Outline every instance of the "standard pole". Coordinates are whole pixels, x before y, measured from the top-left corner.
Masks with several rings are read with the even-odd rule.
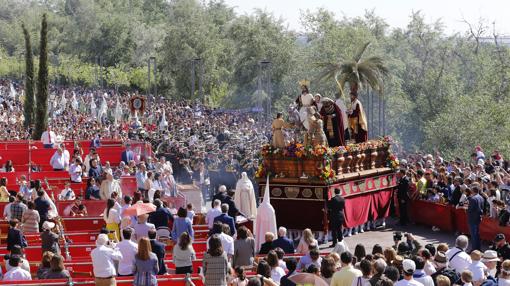
[[[103,57],[101,56],[99,57],[100,67],[100,87],[102,90],[103,86]]]
[[[157,97],[157,87],[158,83],[157,78],[157,72],[156,59],[157,58],[153,57],[153,62],[154,78],[154,95],[156,99]]]
[[[192,101],[194,97],[195,87],[195,61],[193,60],[191,60],[191,94],[190,98]]]
[[[205,100],[203,97],[203,63],[202,59],[197,59],[197,61],[199,65],[198,69],[199,71],[199,76],[198,80],[199,80],[198,84],[199,92],[199,100],[202,100],[205,105]]]
[[[148,80],[147,95],[148,97],[150,96],[151,88],[151,58],[149,58],[147,63],[148,73],[147,72]]]

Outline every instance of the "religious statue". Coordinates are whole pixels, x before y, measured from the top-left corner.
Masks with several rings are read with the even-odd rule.
[[[308,119],[309,117],[307,112],[307,108],[315,105],[314,99],[313,95],[309,93],[309,81],[305,80],[303,80],[299,82],[301,88],[301,92],[300,96],[296,99],[296,103],[298,104],[300,120],[304,128],[307,130],[309,129],[309,123]]]
[[[255,219],[257,215],[256,197],[255,196],[253,185],[248,177],[246,172],[243,172],[240,179],[237,181],[234,199],[234,204],[238,207],[239,211],[249,219]]]
[[[351,134],[351,138],[355,140],[356,143],[360,143],[368,141],[368,131],[366,117],[364,110],[361,103],[358,99],[356,93],[351,92],[351,106],[348,112],[349,122],[349,126]]]
[[[328,144],[330,147],[345,146],[344,133],[344,127],[343,123],[342,112],[338,106],[336,105],[334,101],[328,98],[324,98],[321,100],[322,106],[320,113],[324,121],[324,132],[327,139]]]
[[[276,148],[284,148],[286,145],[285,137],[283,132],[282,129],[285,128],[290,128],[293,126],[292,125],[284,121],[282,117],[282,113],[278,112],[277,115],[276,119],[273,120],[272,125],[273,136],[272,137],[272,146]]]
[[[314,146],[321,145],[328,146],[328,142],[326,138],[326,136],[323,129],[323,121],[320,114],[317,112],[314,106],[308,108],[310,108],[310,113],[313,116],[309,117],[310,122],[309,137],[310,139],[311,137],[311,145]]]

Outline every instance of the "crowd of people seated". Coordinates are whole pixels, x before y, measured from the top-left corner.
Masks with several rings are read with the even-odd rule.
[[[151,98],[151,111],[132,119],[129,109],[129,96],[118,93],[114,90],[87,89],[79,87],[59,87],[50,85],[49,123],[51,128],[40,138],[47,147],[52,146],[56,147],[57,143],[64,140],[79,141],[83,140],[91,142],[91,147],[100,147],[102,138],[109,138],[126,142],[130,139],[141,140],[151,143],[155,152],[159,155],[163,155],[172,165],[176,180],[185,184],[197,181],[209,200],[220,185],[226,185],[229,190],[235,188],[235,182],[244,170],[252,180],[258,167],[257,154],[261,145],[267,142],[270,135],[269,124],[254,113],[244,111],[226,110],[208,107],[197,102],[183,101],[174,101],[164,98]],[[0,112],[0,121],[4,123],[3,128],[0,132],[0,140],[25,140],[30,138],[31,128],[27,129],[23,127],[23,105],[20,99],[23,87],[20,83],[0,79],[0,109],[8,112]],[[70,168],[76,161],[63,151],[64,155],[56,155],[51,165],[55,169],[63,169],[62,156],[69,158],[68,167],[72,174],[79,175],[80,171],[87,175],[90,169],[89,158],[82,158],[82,170]],[[137,159],[131,156],[127,158],[116,176],[133,172],[135,166],[130,162]],[[6,172],[15,171],[9,158],[2,158],[0,162]]]

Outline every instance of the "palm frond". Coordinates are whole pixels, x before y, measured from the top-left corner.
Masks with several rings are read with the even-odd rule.
[[[360,74],[362,78],[361,81],[367,84],[375,90],[379,91],[380,93],[382,90],[382,86],[378,71],[372,69],[365,65],[359,65],[358,68]]]
[[[358,63],[360,60],[362,56],[370,44],[370,42],[366,42],[368,43],[365,43],[355,56],[354,59],[353,57],[354,62]]]

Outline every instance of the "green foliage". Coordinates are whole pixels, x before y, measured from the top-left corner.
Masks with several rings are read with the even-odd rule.
[[[48,114],[47,110],[48,104],[49,83],[48,74],[48,52],[47,48],[48,38],[48,27],[46,14],[43,14],[41,26],[40,43],[39,68],[38,72],[37,89],[37,96],[36,94],[37,101],[36,116],[35,127],[32,135],[34,140],[40,139],[42,134],[47,128],[48,118]]]
[[[34,89],[35,82],[34,71],[34,66],[32,48],[31,44],[30,35],[24,24],[23,23],[22,27],[25,39],[25,83],[24,88],[25,88],[24,111],[24,116],[25,120],[24,122],[24,126],[27,127],[31,126],[34,122],[34,110],[35,104]]]
[[[311,92],[333,97],[339,90],[334,80],[315,80],[323,69],[314,63],[343,63],[357,53],[363,44],[369,42],[364,55],[379,56],[367,65],[372,69],[383,59],[384,65],[390,72],[381,85],[371,77],[365,77],[377,89],[383,85],[386,104],[386,130],[408,150],[434,151],[437,147],[447,155],[460,154],[478,144],[487,149],[497,148],[510,155],[508,123],[504,112],[510,108],[510,49],[506,46],[480,40],[470,33],[446,35],[441,21],[428,23],[420,12],[412,14],[407,28],[398,29],[392,28],[372,11],[367,11],[364,16],[352,18],[338,16],[324,9],[304,12],[301,17],[304,30],[302,35],[288,29],[281,20],[265,11],[257,10],[249,15],[236,15],[231,7],[220,0],[201,1],[197,0],[30,0],[22,1],[0,0],[0,77],[19,78],[26,63],[22,54],[26,49],[21,23],[25,25],[32,40],[39,31],[39,19],[45,12],[51,24],[48,28],[48,80],[53,81],[58,77],[60,84],[95,86],[95,59],[100,55],[107,66],[104,76],[108,88],[147,90],[147,60],[152,56],[156,56],[158,94],[177,99],[191,99],[191,59],[202,58],[204,67],[203,89],[208,103],[215,107],[238,108],[262,104],[269,99],[267,93],[258,91],[259,61],[270,60],[271,96],[273,112],[286,110],[299,93],[298,80],[311,79]],[[42,52],[40,44],[34,40],[32,49],[36,55]],[[197,70],[194,97],[198,94],[199,74]],[[338,76],[338,66],[333,66],[330,76]],[[375,96],[374,108],[379,108],[381,97]],[[376,111],[372,118],[376,127],[380,122]],[[367,99],[365,89],[360,89],[360,100]],[[35,67],[41,63],[35,58]],[[377,134],[378,130],[371,130],[371,134]],[[369,115],[368,104],[364,102]]]
[[[345,61],[329,63],[319,63],[318,66],[324,69],[319,76],[319,80],[326,79],[334,79],[338,86],[340,93],[343,95],[345,83],[349,84],[351,91],[357,95],[358,89],[362,89],[365,86],[369,86],[380,93],[383,91],[383,77],[388,74],[388,70],[385,65],[382,58],[375,56],[362,60],[363,55],[371,42],[367,42],[350,61]]]

